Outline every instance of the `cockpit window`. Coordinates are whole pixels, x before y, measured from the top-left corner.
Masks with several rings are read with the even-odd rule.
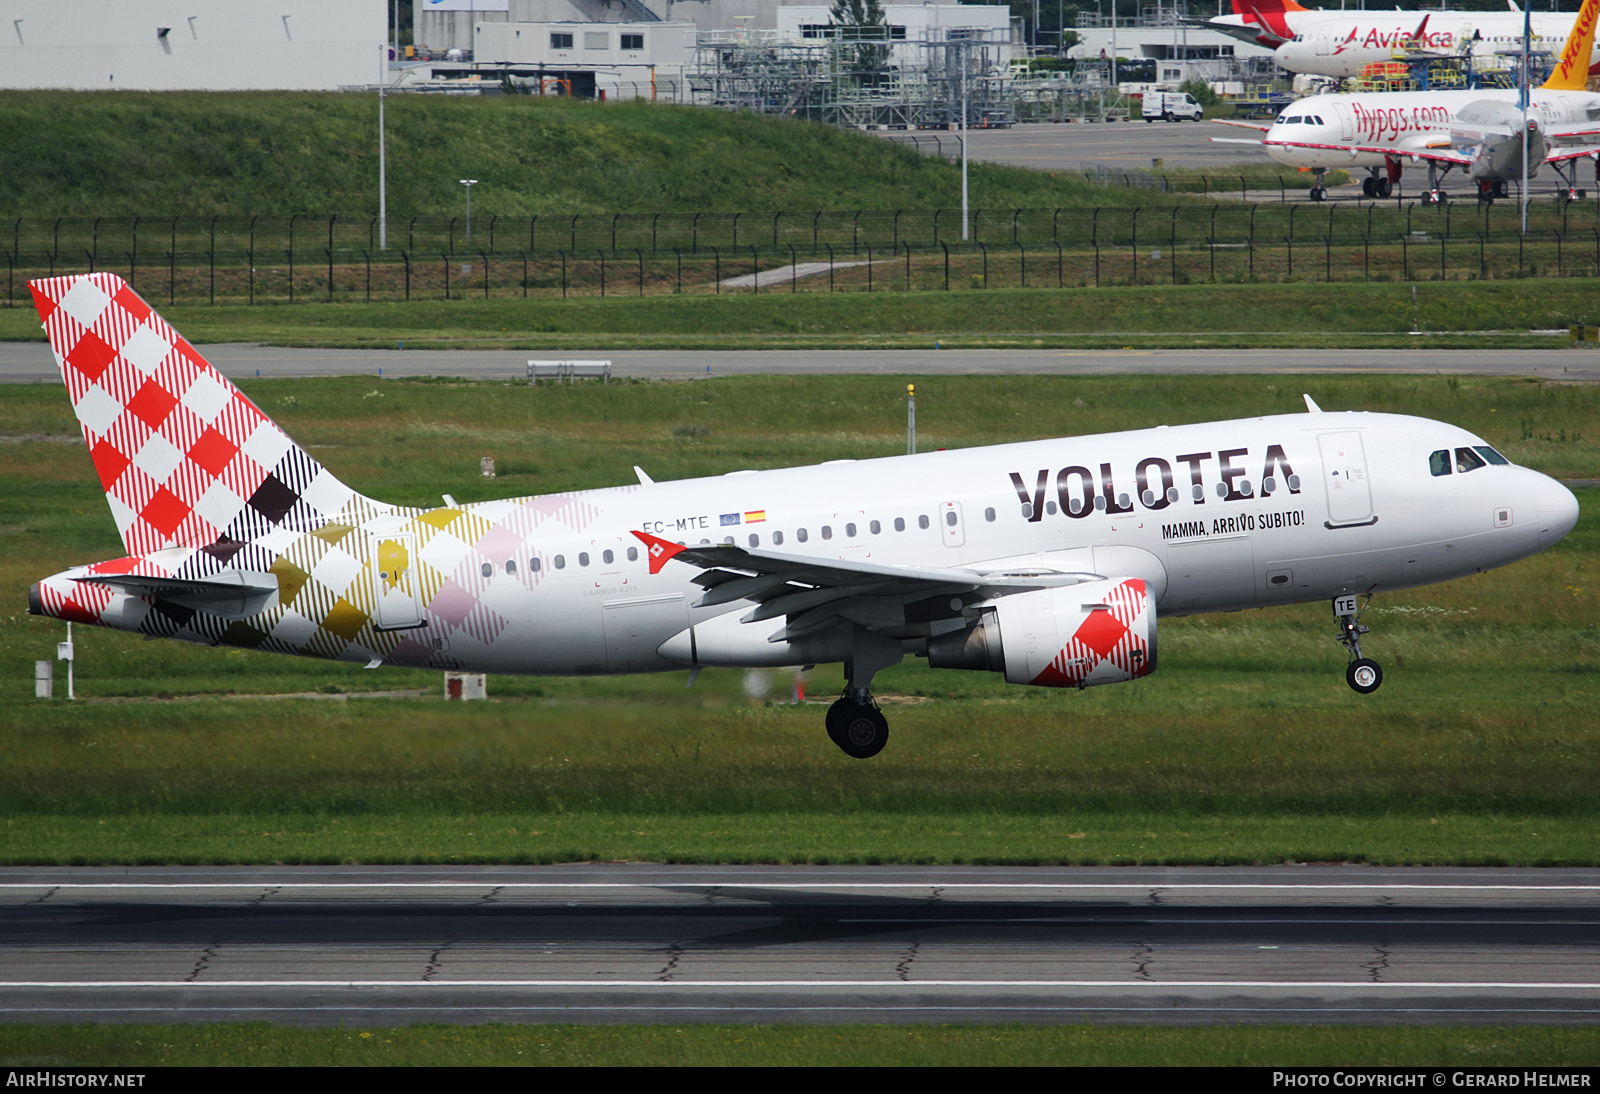
[[[1461,473],[1465,473],[1478,469],[1487,465],[1487,461],[1471,448],[1463,447],[1455,449],[1456,461],[1456,470]]]
[[[1509,465],[1510,461],[1491,447],[1486,445],[1473,446],[1475,451],[1484,457],[1488,463],[1495,465]]]
[[[1430,472],[1434,477],[1445,476],[1452,473],[1450,451],[1446,449],[1436,451],[1430,454],[1429,459]]]

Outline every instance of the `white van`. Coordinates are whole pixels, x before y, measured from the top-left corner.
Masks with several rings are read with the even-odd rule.
[[[1202,120],[1204,112],[1203,107],[1186,92],[1169,92],[1149,91],[1142,96],[1141,115],[1147,123],[1160,119],[1171,121],[1187,120],[1196,121]]]

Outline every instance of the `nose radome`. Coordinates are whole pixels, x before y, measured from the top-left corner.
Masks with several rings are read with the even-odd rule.
[[[1558,542],[1568,534],[1575,525],[1579,512],[1578,502],[1573,492],[1561,483],[1549,477],[1542,477],[1536,491],[1536,497],[1539,520],[1539,541],[1541,551]]]

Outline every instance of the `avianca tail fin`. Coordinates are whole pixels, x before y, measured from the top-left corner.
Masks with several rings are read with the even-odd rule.
[[[1232,0],[1233,14],[1247,16],[1258,14],[1275,14],[1279,13],[1311,10],[1293,0]]]
[[[108,272],[34,280],[30,288],[126,550],[133,557],[172,547],[200,548],[219,543],[243,543],[278,528],[314,529],[360,510],[370,515],[376,505],[336,480],[210,364],[120,278]]]
[[[1590,70],[1590,63],[1595,35],[1597,17],[1600,13],[1600,0],[1584,0],[1557,64],[1542,88],[1548,90],[1582,91],[1586,88]]]

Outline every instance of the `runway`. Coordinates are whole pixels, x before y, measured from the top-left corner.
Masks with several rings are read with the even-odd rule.
[[[232,379],[362,375],[377,377],[448,376],[485,380],[526,379],[529,358],[610,359],[616,376],[666,380],[680,380],[739,374],[801,375],[858,374],[929,376],[1022,374],[1055,375],[1352,374],[1534,376],[1570,382],[1600,382],[1600,352],[1586,349],[1529,351],[1485,350],[1012,350],[1008,349],[916,350],[741,350],[719,351],[651,350],[561,352],[517,350],[352,350],[306,349],[225,343],[197,347],[219,370]],[[0,342],[0,382],[60,382],[53,359],[45,343]]]
[[[265,1020],[293,1025],[392,1025],[425,1022],[733,1023],[968,1022],[1213,1024],[1226,1023],[1590,1025],[1600,1018],[1600,870],[1391,869],[1339,866],[1249,868],[703,867],[581,865],[550,867],[13,868],[0,870],[0,1021],[88,1022]]]

